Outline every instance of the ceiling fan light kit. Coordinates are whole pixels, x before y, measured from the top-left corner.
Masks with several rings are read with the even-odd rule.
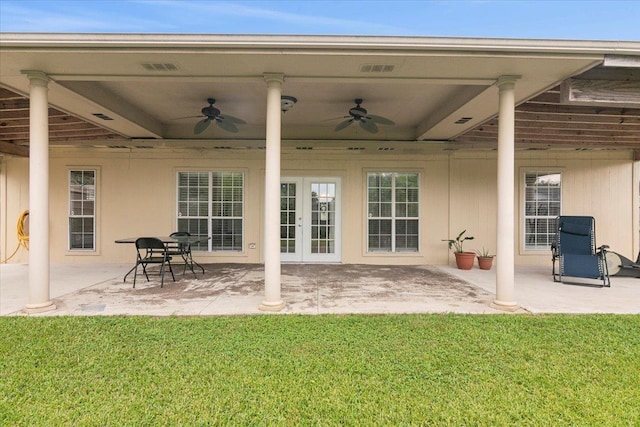
[[[281,98],[281,110],[284,114],[285,113],[291,109],[297,101],[297,98],[287,95],[282,95]]]

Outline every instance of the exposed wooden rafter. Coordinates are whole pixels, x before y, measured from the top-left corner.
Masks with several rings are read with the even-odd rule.
[[[0,154],[5,154],[19,156],[28,156],[29,132],[29,102],[28,98],[4,88],[0,88]],[[49,108],[48,112],[49,122],[49,141],[54,143],[67,142],[78,142],[95,140],[122,139],[120,135],[53,108]]]
[[[605,107],[598,105],[562,105],[559,86],[516,107],[515,120],[515,144],[523,146],[536,146],[550,148],[574,147],[581,148],[640,148],[640,108],[614,107]],[[455,139],[457,143],[480,143],[497,144],[498,119],[494,118]]]

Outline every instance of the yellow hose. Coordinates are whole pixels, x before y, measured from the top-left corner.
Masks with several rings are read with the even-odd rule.
[[[27,250],[29,249],[28,244],[29,240],[29,236],[25,232],[25,222],[29,214],[29,210],[24,210],[20,215],[17,224],[16,228],[18,241],[18,245],[12,254],[7,258],[1,261],[0,263],[5,263],[15,256],[20,248],[21,246]]]

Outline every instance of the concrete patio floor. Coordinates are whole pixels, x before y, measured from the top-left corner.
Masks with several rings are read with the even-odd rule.
[[[316,314],[377,313],[504,313],[489,306],[495,298],[495,268],[489,272],[475,268],[465,272],[450,266],[387,266],[320,264],[284,264],[282,268],[282,298],[287,305],[280,313]],[[252,264],[205,264],[206,274],[182,274],[181,268],[176,268],[176,282],[166,275],[164,287],[160,287],[159,278],[151,275],[149,283],[140,275],[134,290],[131,275],[124,284],[123,277],[131,266],[123,264],[60,264],[51,266],[51,297],[58,308],[36,316],[77,315],[228,315],[265,313],[258,309],[264,294],[263,266]],[[568,285],[553,282],[549,267],[533,266],[516,267],[515,288],[516,300],[521,307],[516,313],[640,313],[640,278],[612,277],[612,288]],[[0,315],[20,315],[28,300],[28,265],[0,265]]]

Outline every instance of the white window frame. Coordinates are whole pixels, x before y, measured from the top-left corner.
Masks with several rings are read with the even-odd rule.
[[[414,171],[407,171],[397,170],[392,172],[390,171],[370,170],[365,172],[364,176],[365,182],[365,210],[364,208],[366,227],[365,252],[370,255],[389,254],[399,255],[400,254],[420,254],[420,241],[421,217],[420,213],[421,207],[421,173]],[[370,216],[369,211],[369,189],[369,176],[373,174],[377,175],[384,174],[388,174],[392,176],[391,197],[391,216]],[[418,183],[417,192],[417,207],[418,211],[416,216],[397,216],[396,206],[397,208],[396,195],[397,190],[396,181],[398,175],[415,175]],[[370,235],[369,220],[380,220],[387,219],[391,219],[391,246],[390,250],[371,250],[369,243]],[[398,249],[396,240],[397,220],[413,220],[417,221],[418,232],[417,233],[417,246],[415,250],[411,249]]]
[[[90,167],[74,167],[68,169],[67,176],[68,201],[67,214],[67,251],[75,253],[95,253],[97,250],[97,223],[98,201],[98,191],[99,169]],[[85,235],[92,234],[93,246],[89,248],[81,247],[72,247],[72,238],[71,221],[78,218],[84,219],[88,218],[92,219],[92,232],[88,233],[82,232],[81,235]],[[72,174],[77,172],[86,173],[93,172],[93,192],[92,199],[74,199],[72,196],[73,187],[71,181]],[[84,202],[93,201],[93,211],[91,215],[84,212]],[[74,202],[80,202],[83,206],[83,211],[80,213],[76,213],[74,207]],[[80,186],[84,187],[85,183]],[[84,189],[81,193],[84,194]]]
[[[245,249],[245,242],[246,238],[245,227],[245,210],[246,188],[246,172],[241,170],[178,170],[176,174],[176,230],[181,231],[188,231],[180,227],[180,221],[185,219],[206,220],[207,224],[207,236],[209,237],[206,252],[227,253],[243,253]],[[215,174],[239,174],[242,179],[242,200],[240,204],[241,208],[241,216],[233,215],[214,215],[213,208],[213,179]],[[184,215],[180,210],[180,192],[180,176],[187,173],[202,174],[207,174],[207,215]],[[213,232],[213,225],[216,220],[241,220],[241,242],[238,249],[231,249],[219,248],[214,245]],[[193,246],[193,250],[202,250],[202,247]],[[232,200],[226,202],[234,202]]]
[[[544,246],[540,245],[534,247],[527,244],[527,221],[532,219],[555,220],[556,217],[562,214],[563,204],[562,191],[563,193],[563,174],[561,168],[555,168],[551,169],[545,168],[537,168],[523,168],[521,175],[521,184],[522,194],[520,208],[521,206],[521,237],[522,241],[521,248],[524,253],[537,254],[541,252],[546,252],[550,250],[551,243]],[[527,176],[534,174],[539,176],[552,175],[559,175],[560,179],[559,190],[559,199],[552,201],[559,203],[559,209],[557,214],[541,215],[533,215],[527,214]],[[552,229],[546,232],[553,235],[556,231]]]

